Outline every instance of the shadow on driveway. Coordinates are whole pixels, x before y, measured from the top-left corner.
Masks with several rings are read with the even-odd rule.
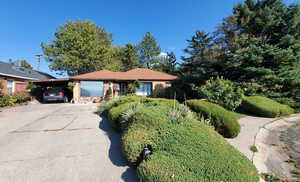
[[[104,131],[105,131],[111,142],[111,144],[109,150],[109,157],[113,164],[120,167],[124,167],[129,166],[128,162],[126,161],[122,155],[120,139],[121,137],[121,135],[115,131],[110,127],[108,122],[106,118],[102,116],[102,119],[99,124],[99,128]],[[124,182],[137,182],[139,181],[137,177],[136,173],[134,169],[130,167],[128,167],[126,171],[121,176]]]

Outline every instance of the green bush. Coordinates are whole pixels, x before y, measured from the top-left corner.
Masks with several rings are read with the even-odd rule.
[[[141,152],[145,144],[153,144],[152,140],[153,140],[157,132],[154,128],[162,128],[168,121],[168,112],[170,109],[170,107],[166,105],[153,106],[145,105],[142,107],[138,108],[136,112],[131,117],[128,122],[129,127],[124,133],[122,137],[122,148],[127,159],[131,164],[137,164]]]
[[[209,79],[204,86],[202,86],[198,89],[200,96],[201,96],[211,102],[214,103],[218,104],[228,109],[233,111],[241,104],[244,94],[243,90],[233,84],[231,81],[222,79],[224,78]]]
[[[5,95],[1,98],[0,99],[0,107],[11,106],[17,103],[21,103],[26,102],[30,100],[30,94],[28,93],[16,93],[12,95]]]
[[[229,138],[233,138],[237,136],[239,134],[240,130],[240,126],[237,120],[237,119],[236,115],[232,112],[231,112],[216,104],[201,100],[189,100],[188,102],[187,100],[187,105],[195,112],[211,120],[211,123],[219,133],[225,137]]]
[[[149,160],[143,162],[138,166],[137,170],[140,181],[147,182],[166,182],[182,181],[192,182],[205,181],[252,182],[258,182],[259,178],[255,167],[251,162],[214,131],[208,127],[198,122],[197,124],[189,125],[170,125],[159,130],[159,134],[154,142],[155,144],[155,149]]]
[[[134,105],[138,103],[139,102],[127,102],[129,103],[125,103],[112,108],[108,111],[107,116],[109,120],[110,124],[111,127],[119,131],[121,130],[122,114],[123,113],[127,110]]]
[[[103,104],[99,106],[101,107],[100,110],[102,110],[105,115],[107,115],[109,110],[114,107],[116,107],[122,104],[133,102],[138,102],[143,98],[136,96],[121,96],[123,97],[116,98],[109,101],[103,102]]]
[[[244,98],[242,103],[240,107],[244,110],[253,114],[264,117],[269,117],[274,118],[272,117],[286,116],[291,114],[294,113],[294,110],[290,107],[286,105],[281,104],[273,100],[266,97],[260,96],[249,96]]]
[[[257,172],[254,166],[250,161],[227,142],[221,136],[208,126],[195,119],[187,107],[179,104],[174,105],[174,101],[144,98],[139,100],[131,97],[123,97],[108,104],[107,108],[111,108],[108,111],[109,118],[122,123],[126,123],[126,128],[122,128],[122,136],[121,141],[123,154],[131,164],[136,165],[139,179],[144,182],[163,182],[186,181],[192,182],[205,181],[258,182],[259,180]],[[145,145],[152,149],[153,153],[146,161],[141,159],[141,154]]]
[[[30,94],[28,93],[23,92],[19,93],[16,93],[11,96],[12,97],[16,99],[16,103],[22,103],[30,100]]]

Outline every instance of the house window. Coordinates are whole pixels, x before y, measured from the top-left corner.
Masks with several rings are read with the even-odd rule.
[[[140,87],[136,92],[137,95],[141,95],[148,96],[152,94],[152,83],[146,82],[141,82]]]
[[[99,81],[81,81],[80,84],[80,95],[84,97],[91,97],[95,96],[102,97],[103,95],[103,82]]]
[[[7,92],[8,94],[12,94],[14,91],[14,81],[12,80],[7,80]]]

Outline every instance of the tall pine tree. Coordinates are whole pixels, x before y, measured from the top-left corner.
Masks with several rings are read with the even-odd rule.
[[[154,36],[149,32],[147,32],[140,43],[138,47],[139,48],[140,60],[141,65],[142,65],[150,69],[156,64],[160,62],[159,61],[158,55],[160,54],[161,50],[161,49],[156,40]]]

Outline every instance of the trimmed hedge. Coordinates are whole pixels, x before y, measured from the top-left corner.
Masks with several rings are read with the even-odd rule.
[[[224,138],[208,126],[195,119],[186,116],[185,110],[179,107],[174,107],[174,100],[173,104],[161,102],[157,100],[150,99],[137,102],[130,102],[119,104],[115,104],[106,112],[111,114],[110,118],[119,119],[119,122],[126,122],[127,127],[122,129],[122,136],[121,141],[123,154],[131,164],[137,166],[138,177],[141,182],[167,182],[184,181],[195,182],[204,181],[257,182],[260,180],[256,169],[250,161],[227,142]],[[152,149],[153,153],[147,160],[142,160],[141,156],[144,146],[148,146]],[[134,110],[125,121],[122,115],[133,109]],[[136,103],[140,103],[139,107],[131,107],[130,105]]]
[[[157,147],[153,155],[150,156],[150,160],[143,162],[138,166],[137,170],[140,181],[147,182],[171,182],[176,181],[185,182],[211,181],[246,182],[258,182],[259,180],[256,169],[251,162],[214,131],[203,124],[200,123],[193,126],[179,126],[173,125],[160,130],[160,135],[156,145]]]
[[[211,120],[211,123],[220,134],[227,138],[233,138],[237,136],[239,134],[240,130],[240,126],[237,120],[237,115],[232,112],[231,112],[216,104],[208,102],[209,101],[199,100],[187,100],[187,105],[195,112]]]
[[[244,98],[242,103],[240,107],[241,107],[241,109],[256,115],[264,117],[270,117],[270,118],[282,116],[286,116],[294,113],[294,109],[293,109],[287,105],[281,104],[273,100],[266,97],[260,96],[248,96]]]
[[[137,170],[140,181],[147,182],[162,182],[185,181],[193,182],[204,181],[258,182],[258,177],[256,169],[250,161],[233,147],[212,129],[196,120],[186,120],[179,124],[169,123],[167,112],[171,108],[163,105],[157,106],[146,106],[140,107],[130,120],[130,124],[128,129],[123,133],[122,140],[122,148],[124,155],[131,164],[138,165]],[[150,145],[154,152],[147,161],[141,161],[140,155],[145,145]]]
[[[121,128],[121,114],[131,107],[132,106],[138,102],[129,102],[127,103],[121,104],[108,110],[107,116],[109,120],[110,124],[111,127],[117,130],[120,130]]]

